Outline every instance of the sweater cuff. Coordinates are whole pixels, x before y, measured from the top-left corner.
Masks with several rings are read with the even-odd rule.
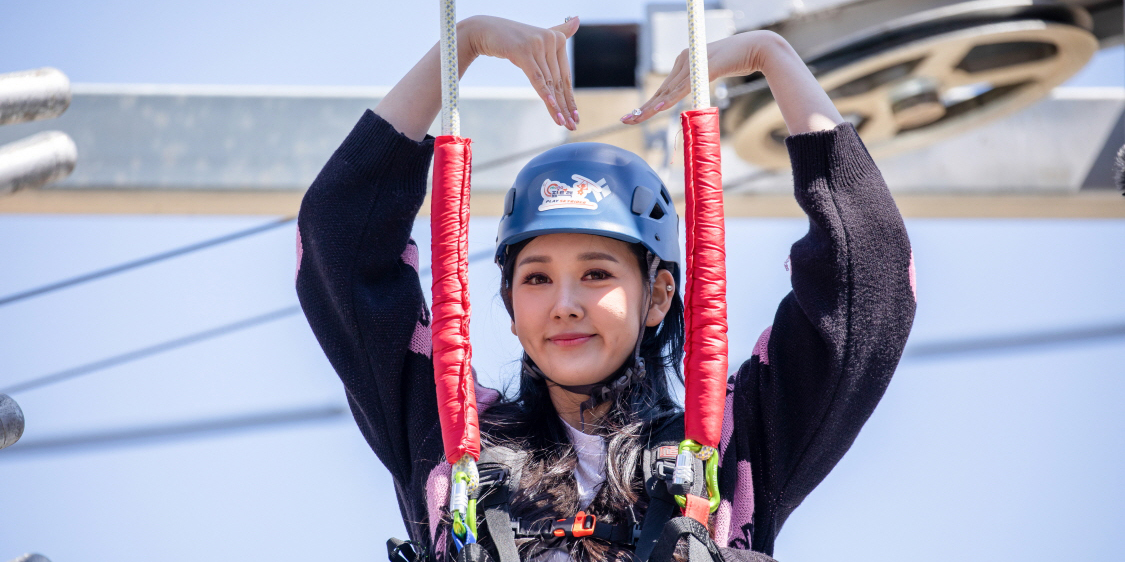
[[[407,179],[401,185],[417,185],[420,176],[421,185],[425,185],[434,148],[434,137],[427,134],[422,141],[414,141],[401,133],[379,115],[368,109],[356,124],[337,151],[337,156],[343,159],[362,178],[373,179],[377,175],[385,175],[389,174]]]
[[[828,185],[841,186],[854,185],[874,176],[881,178],[881,174],[851,122],[844,122],[829,130],[797,134],[785,139],[792,167],[795,187],[800,189],[830,178]]]

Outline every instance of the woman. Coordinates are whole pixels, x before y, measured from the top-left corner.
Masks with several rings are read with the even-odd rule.
[[[516,397],[478,388],[485,459],[498,455],[517,468],[507,503],[522,560],[624,560],[645,549],[623,529],[639,525],[661,499],[647,487],[651,447],[675,431],[683,416],[671,395],[669,377],[678,377],[684,337],[674,211],[658,178],[639,157],[606,145],[586,143],[555,148],[532,160],[515,181],[511,207],[502,220],[496,258],[503,271],[501,293],[525,355]],[[792,288],[749,358],[729,381],[720,460],[721,504],[710,520],[711,535],[727,559],[750,558],[749,551],[770,554],[784,520],[841,458],[880,399],[900,357],[914,314],[912,259],[903,222],[881,177],[851,125],[846,124],[792,48],[776,34],[754,30],[708,45],[710,79],[763,71],[787,122],[796,198],[811,220],[809,233],[791,248]],[[342,380],[362,435],[391,472],[409,536],[429,560],[452,557],[447,510],[449,465],[443,458],[431,359],[428,307],[418,279],[418,252],[409,234],[424,197],[433,143],[425,133],[440,110],[439,55],[436,45],[355,127],[308,190],[298,221],[298,294],[313,331]],[[524,71],[557,124],[572,130],[581,117],[571,92],[565,41],[579,28],[577,17],[549,30],[491,17],[472,17],[458,24],[461,73],[480,55],[506,58]],[[634,125],[670,108],[689,92],[684,54],[654,97],[621,121]],[[553,521],[575,516],[580,509],[596,515],[616,536],[557,536],[540,532]],[[657,211],[636,213],[630,207],[636,185],[649,189]],[[486,531],[481,543],[502,559],[507,531]],[[615,219],[590,222],[587,210]]]

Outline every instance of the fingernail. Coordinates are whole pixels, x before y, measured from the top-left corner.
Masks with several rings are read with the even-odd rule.
[[[624,115],[620,120],[622,121],[625,121],[632,117],[632,113]]]
[[[552,95],[548,95],[548,100],[552,105],[554,108],[558,108],[558,106],[555,99]]]
[[[654,108],[654,111],[658,111],[664,106],[665,102],[661,101],[663,102],[659,102]]]
[[[576,123],[579,122],[580,122],[579,113],[577,110],[573,110],[573,118]]]
[[[568,119],[568,120],[571,130],[575,130],[576,128],[576,124],[574,120],[572,119]]]
[[[557,113],[556,112],[557,121],[560,126],[565,126],[566,123],[561,113],[561,112]]]

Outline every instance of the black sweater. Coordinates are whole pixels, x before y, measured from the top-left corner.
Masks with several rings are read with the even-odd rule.
[[[772,323],[728,385],[719,477],[722,502],[711,525],[719,545],[772,553],[775,538],[786,518],[842,458],[883,394],[900,357],[914,317],[913,266],[908,238],[899,212],[879,172],[852,126],[844,123],[830,131],[793,135],[788,140],[797,201],[809,216],[810,231],[793,245],[790,258],[793,291],[782,300]],[[444,461],[430,354],[428,305],[418,277],[417,249],[409,235],[424,199],[434,140],[411,141],[372,111],[367,111],[321,171],[303,199],[298,222],[298,296],[316,337],[343,382],[351,408],[364,437],[392,474],[403,519],[412,539],[436,552],[446,552],[448,529],[431,528],[446,507],[449,465]],[[496,393],[482,390],[477,393],[483,410]]]

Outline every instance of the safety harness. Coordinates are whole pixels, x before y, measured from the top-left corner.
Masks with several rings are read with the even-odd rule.
[[[677,415],[659,425],[652,433],[641,459],[645,493],[649,499],[647,511],[639,521],[634,517],[620,523],[609,523],[599,519],[596,514],[580,511],[568,518],[527,521],[511,516],[510,501],[517,493],[528,453],[500,446],[483,449],[477,466],[479,475],[478,492],[475,502],[478,513],[483,513],[484,532],[491,537],[495,552],[486,551],[478,544],[466,544],[458,553],[457,560],[488,562],[521,562],[516,543],[517,539],[532,538],[546,540],[590,537],[633,548],[639,562],[671,560],[662,556],[659,547],[660,540],[670,522],[674,521],[680,507],[675,499],[677,495],[705,495],[706,484],[701,480],[689,486],[674,483],[680,441],[684,430],[684,417]],[[387,542],[390,562],[434,562],[427,554],[410,542],[392,539]],[[703,461],[696,459],[696,470],[703,472]],[[703,526],[703,536],[711,540]],[[689,562],[706,562],[692,558]]]

